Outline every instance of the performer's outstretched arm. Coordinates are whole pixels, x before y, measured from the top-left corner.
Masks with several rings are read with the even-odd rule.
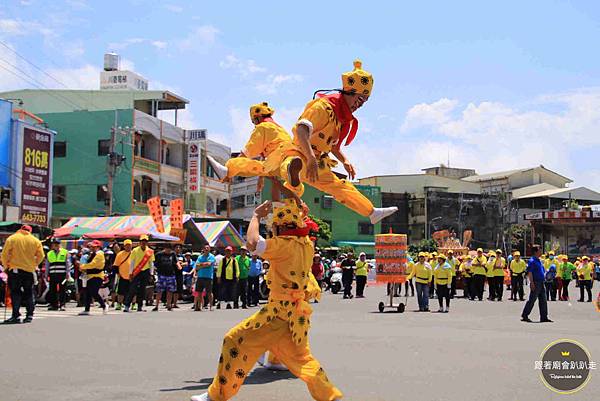
[[[339,147],[335,147],[332,149],[332,153],[344,166],[344,167],[348,174],[350,179],[353,180],[355,177],[356,173],[354,167],[349,161],[343,153]]]
[[[256,208],[253,215],[248,228],[247,239],[246,245],[249,251],[254,252],[258,243],[260,239],[259,226],[260,228],[260,220],[267,216],[272,207],[271,201],[267,200],[260,205]]]
[[[306,173],[307,177],[310,182],[315,182],[318,178],[318,164],[313,150],[310,143],[310,139],[311,131],[312,127],[308,127],[305,123],[298,123],[296,130],[296,134],[298,138],[302,153],[304,154],[307,160]]]

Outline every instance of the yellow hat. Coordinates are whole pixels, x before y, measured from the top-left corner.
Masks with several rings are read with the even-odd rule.
[[[303,211],[299,208],[294,200],[290,198],[286,198],[281,202],[273,202],[273,223],[276,225],[294,225],[297,227],[305,227]]]
[[[139,240],[142,241],[148,241],[149,239],[148,235],[144,234],[140,236]]]
[[[128,239],[127,239],[125,240],[124,240],[123,244],[126,245],[132,245],[132,240]]]
[[[488,256],[496,256],[496,253],[492,250],[491,250],[488,252]]]
[[[418,255],[418,257],[427,257],[427,252],[419,252]]]
[[[585,260],[590,260],[588,256],[584,256],[580,259]]]
[[[549,250],[548,255],[553,255],[554,257],[555,253],[554,251],[550,251]]]
[[[431,256],[435,256],[434,257],[438,255],[439,254],[435,251],[431,253]]]
[[[515,251],[513,254],[513,256],[521,256],[521,255],[519,251]]]
[[[358,95],[370,96],[372,91],[373,83],[373,78],[370,73],[362,69],[362,62],[358,59],[354,61],[354,69],[353,71],[342,74],[342,78],[343,90],[345,91],[354,93]]]
[[[481,248],[477,248],[477,252],[483,252],[483,249]]]
[[[448,256],[449,255],[454,253],[453,250],[451,250],[451,249],[447,251]]]
[[[472,256],[469,254],[468,254],[464,256],[464,259],[472,259]]]
[[[443,254],[441,253],[438,255],[437,256],[438,259],[442,259],[446,260],[446,256]]]
[[[500,249],[498,249],[494,252],[498,253],[502,253],[502,250]]]
[[[269,116],[273,114],[274,114],[275,110],[269,106],[267,102],[264,102],[250,106],[250,117],[252,120],[257,117]]]

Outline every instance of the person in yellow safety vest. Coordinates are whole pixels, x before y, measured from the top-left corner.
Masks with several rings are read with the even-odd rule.
[[[515,251],[513,254],[513,259],[510,264],[511,280],[511,300],[517,301],[517,293],[520,301],[524,301],[524,295],[523,280],[527,266],[526,262],[522,259],[519,251]]]
[[[588,297],[587,302],[592,302],[592,294],[591,290],[592,284],[592,273],[594,270],[594,263],[590,261],[588,256],[583,256],[580,264],[577,268],[577,274],[579,282],[580,293],[580,297],[578,302],[584,302],[584,292],[587,291],[587,295]]]
[[[486,268],[487,262],[486,256],[484,256],[482,248],[477,248],[477,256],[473,260],[472,264],[473,278],[473,288],[472,299],[474,300],[476,296],[481,302],[483,300],[484,286],[487,272]]]
[[[257,176],[261,177],[259,187],[262,187],[262,178],[266,176],[278,177],[284,180],[284,187],[299,192],[303,192],[303,186],[300,180],[300,170],[302,166],[301,153],[286,130],[273,120],[273,116],[276,111],[265,102],[250,106],[250,118],[255,127],[249,139],[239,157],[229,159],[224,167],[211,156],[207,155],[208,160],[215,170],[218,177],[227,182],[234,176],[248,177]],[[290,156],[290,162],[284,165],[284,161]]]
[[[460,274],[462,278],[463,282],[463,297],[467,299],[472,299],[472,289],[473,291],[472,284],[472,256],[468,254],[463,257],[459,267]]]
[[[556,263],[554,260],[555,258],[555,252],[553,251],[549,251],[542,260],[542,264],[543,264],[545,270],[548,271],[551,264]]]
[[[418,261],[414,263],[410,274],[408,275],[407,280],[411,280],[414,276],[415,280],[416,291],[419,310],[421,312],[429,312],[429,286],[432,280],[433,274],[431,266],[426,260],[428,254],[425,252],[420,252],[418,255]]]
[[[49,303],[48,310],[59,310],[64,311],[66,303],[66,286],[71,277],[70,273],[71,265],[67,249],[61,248],[59,239],[55,238],[51,242],[51,247],[46,256],[46,278],[48,281],[48,292],[46,299]]]
[[[454,254],[453,250],[448,250],[447,255],[447,263],[451,266],[452,270],[452,284],[450,294],[450,298],[454,298],[456,294],[456,289],[457,271],[459,270],[460,264],[459,262],[454,255]]]
[[[19,230],[7,238],[2,251],[1,257],[4,270],[8,276],[7,288],[9,287],[12,304],[12,317],[4,321],[5,324],[17,324],[21,323],[20,316],[20,306],[23,301],[26,307],[27,313],[24,323],[28,323],[32,322],[35,308],[34,295],[33,296],[34,278],[38,265],[44,260],[44,251],[41,243],[36,237],[32,235],[32,228],[28,225],[23,225]]]
[[[302,213],[298,207],[285,199],[285,203],[266,201],[255,209],[247,231],[247,248],[262,258],[270,260],[272,267],[269,271],[270,288],[269,301],[260,310],[231,329],[224,338],[216,374],[206,393],[192,397],[192,401],[226,401],[235,396],[242,386],[245,379],[259,357],[267,351],[272,351],[291,372],[306,383],[314,400],[340,400],[343,396],[342,392],[331,383],[320,363],[312,356],[308,340],[308,333],[310,329],[312,308],[305,298],[308,287],[314,251],[314,247],[308,236],[310,230],[303,221]],[[266,240],[259,235],[260,221],[266,218],[271,212],[273,237]]]
[[[452,284],[453,268],[447,263],[446,256],[440,253],[437,258],[437,264],[433,271],[434,280],[435,282],[439,306],[438,313],[448,313],[450,304],[450,292]],[[446,306],[444,310],[443,303],[444,298],[446,302]]]
[[[99,295],[99,291],[104,279],[105,257],[103,251],[101,250],[103,243],[97,239],[88,244],[92,252],[90,256],[91,261],[89,263],[81,264],[79,269],[85,272],[87,281],[86,286],[85,309],[78,315],[89,315],[91,304],[94,299],[98,301],[104,314],[106,314],[108,309],[103,298]]]
[[[410,286],[411,296],[415,296],[415,290],[414,285],[412,279],[410,280],[407,279],[405,282],[405,297],[408,297],[408,292]],[[413,265],[414,265],[414,261],[409,255],[407,262],[407,270],[408,272],[412,271]],[[401,283],[400,285],[400,291],[401,289]]]
[[[492,282],[494,286],[495,290],[494,289],[495,296],[494,300],[501,302],[503,297],[504,281],[504,270],[506,267],[506,261],[504,257],[501,249],[497,249],[495,253],[496,257],[492,269],[493,273]]]
[[[496,288],[494,284],[494,274],[493,269],[496,258],[496,254],[492,249],[488,253],[488,257],[486,265],[486,276],[488,287],[489,293],[487,299],[491,301],[495,300],[496,294]]]
[[[434,267],[437,263],[437,259],[438,253],[435,251],[428,255],[429,257],[428,262],[432,268],[432,273]],[[434,279],[432,279],[430,283],[429,294],[429,298],[431,299],[435,298],[435,293],[436,291]]]

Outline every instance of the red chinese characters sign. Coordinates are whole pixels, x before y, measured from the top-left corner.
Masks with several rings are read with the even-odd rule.
[[[49,220],[49,192],[51,168],[51,160],[50,153],[52,140],[51,133],[43,132],[24,127],[23,152],[21,196],[21,219],[23,223],[30,223],[48,226]]]
[[[192,143],[189,145],[188,158],[188,191],[193,192],[197,192],[199,187],[199,167],[199,147],[197,143]]]
[[[382,282],[403,283],[410,272],[408,271],[407,256],[407,236],[404,234],[380,234],[375,236],[376,280],[378,282]]]

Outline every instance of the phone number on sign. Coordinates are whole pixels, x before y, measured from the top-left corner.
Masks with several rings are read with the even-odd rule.
[[[28,222],[42,224],[46,224],[46,216],[44,215],[28,213],[26,213],[22,215],[22,220]]]

